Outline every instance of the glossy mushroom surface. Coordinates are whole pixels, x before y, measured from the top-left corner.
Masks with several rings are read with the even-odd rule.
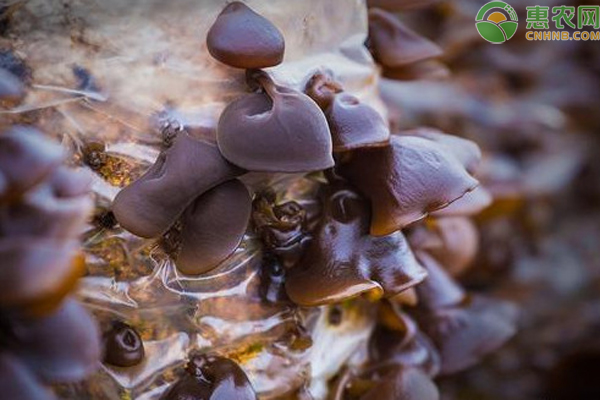
[[[373,212],[371,223],[371,234],[379,236],[389,234],[425,217],[429,213],[444,207],[476,188],[479,182],[466,171],[465,166],[442,145],[434,141],[415,136],[392,135],[389,146],[378,148],[355,150],[346,161],[336,166],[336,171],[354,185],[371,201]]]
[[[284,39],[281,33],[273,23],[255,12],[245,4],[237,0],[228,4],[221,12],[208,32],[206,41],[209,53],[218,60],[232,67],[248,69],[272,67],[281,63],[283,59],[285,47]]]
[[[425,272],[416,261],[403,234],[399,231],[386,236],[374,237],[369,234],[370,209],[367,201],[346,184],[335,183],[323,187],[320,196],[323,208],[322,220],[314,233],[313,240],[296,266],[288,271],[286,277],[286,290],[292,301],[303,306],[313,306],[342,301],[367,292],[373,297],[392,296],[422,281],[426,276]]]
[[[185,374],[169,389],[162,395],[161,400],[224,400],[228,399],[245,400],[257,400],[256,395],[244,371],[233,361],[224,357],[207,355],[196,355],[187,363]]]
[[[256,71],[249,74],[249,80],[254,81],[262,88],[263,92],[245,95],[229,104],[220,116],[217,129],[217,141],[220,149],[225,158],[242,168],[253,171],[278,172],[304,172],[321,170],[333,167],[332,146],[329,128],[325,117],[315,102],[303,93],[275,84],[267,74],[261,71]]]
[[[361,102],[357,97],[343,91],[342,86],[326,73],[317,73],[307,83],[305,91],[324,111],[331,132],[334,152],[342,152],[358,148],[384,146],[389,140],[390,132],[387,124],[378,112],[370,106]]]
[[[250,219],[252,199],[245,185],[238,180],[232,180],[219,185],[200,196],[187,208],[182,217],[181,240],[181,247],[176,259],[176,266],[181,273],[192,275],[198,275],[210,271],[231,254],[232,254],[239,245],[247,228]]]
[[[115,321],[109,330],[103,334],[104,348],[104,362],[119,367],[130,367],[139,364],[144,359],[145,351],[143,342],[137,331],[131,326],[123,322]]]
[[[156,161],[142,177],[120,191],[115,198],[112,209],[116,218],[122,227],[139,236],[150,238],[159,236],[169,229],[186,208],[199,196],[219,184],[244,173],[244,171],[230,163],[222,157],[216,145],[205,140],[195,138],[183,130],[175,139],[172,146],[161,153]]]

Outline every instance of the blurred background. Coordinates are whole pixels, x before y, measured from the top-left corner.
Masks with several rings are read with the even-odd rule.
[[[445,81],[422,81],[402,83],[382,80],[382,95],[389,103],[396,104],[396,123],[403,128],[427,124],[475,140],[484,150],[483,181],[496,200],[477,220],[482,236],[478,262],[461,279],[466,287],[516,301],[521,309],[518,334],[503,348],[474,369],[442,381],[441,392],[444,399],[600,399],[600,190],[600,42],[526,41],[526,7],[538,4],[521,0],[509,2],[519,15],[519,29],[512,39],[500,45],[487,44],[473,28],[474,16],[485,1],[457,0],[437,4],[424,9],[400,13],[400,18],[415,30],[441,45],[446,52],[442,59],[453,76]],[[564,1],[546,1],[543,6],[578,6],[584,3]]]

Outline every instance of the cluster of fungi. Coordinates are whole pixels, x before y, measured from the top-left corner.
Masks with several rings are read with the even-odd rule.
[[[340,307],[353,301],[367,302],[371,327],[362,358],[341,367],[328,383],[329,399],[436,400],[440,395],[433,379],[472,367],[485,355],[499,348],[515,331],[516,312],[513,304],[466,292],[455,280],[473,263],[479,239],[470,217],[488,206],[491,198],[475,177],[481,155],[474,142],[428,128],[394,132],[380,112],[344,89],[334,72],[325,68],[306,75],[303,92],[278,83],[268,69],[284,61],[285,40],[276,26],[243,3],[231,1],[218,16],[205,38],[208,51],[218,62],[244,71],[248,93],[230,102],[221,113],[216,128],[165,127],[159,156],[146,172],[119,191],[114,200],[93,223],[123,229],[137,237],[153,240],[175,265],[179,279],[192,279],[219,271],[224,261],[234,256],[248,235],[261,243],[260,273],[262,302],[280,304],[297,313],[324,306]],[[88,179],[63,165],[64,153],[31,128],[0,126],[0,253],[10,260],[2,273],[0,387],[20,399],[52,398],[43,385],[30,382],[58,383],[80,379],[103,357],[105,367],[125,370],[142,366],[146,361],[145,342],[129,321],[113,320],[101,335],[81,306],[66,298],[85,269],[77,241],[89,209]],[[446,68],[437,60],[442,49],[403,25],[392,12],[415,6],[411,1],[373,1],[369,14],[369,38],[366,45],[387,78],[405,80],[446,76]],[[162,388],[159,399],[254,399],[258,396],[242,364],[222,354],[193,351],[176,381]],[[310,200],[285,197],[268,186],[250,187],[244,179],[256,174],[296,176],[309,186]],[[18,104],[24,96],[23,82],[7,71],[0,71],[0,96],[6,110]],[[87,143],[79,160],[99,170],[105,163],[102,143]],[[304,388],[292,387],[284,398],[310,396]],[[309,349],[315,337],[296,345]],[[99,335],[104,345],[101,357]]]

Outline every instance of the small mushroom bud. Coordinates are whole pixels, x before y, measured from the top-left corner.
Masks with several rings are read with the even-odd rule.
[[[1,68],[0,69],[0,107],[5,107],[7,108],[19,104],[24,98],[26,94],[23,86],[20,80],[15,76],[9,72]]]
[[[380,236],[399,230],[423,218],[431,212],[442,208],[453,202],[478,186],[478,181],[468,174],[463,164],[443,145],[421,137],[392,135],[389,146],[361,149],[352,152],[348,160],[336,166],[336,171],[359,189],[371,202],[373,210],[371,225],[371,234]]]
[[[333,78],[330,73],[318,72],[313,75],[306,84],[304,92],[312,99],[316,102],[323,111],[327,109],[337,94],[343,92],[343,86]]]
[[[119,223],[126,229],[139,236],[148,238],[157,237],[166,232],[189,205],[202,194],[219,184],[242,174],[244,171],[231,164],[224,159],[215,145],[206,141],[194,138],[184,131],[177,136],[172,146],[161,153],[153,166],[139,179],[119,192],[114,201],[112,210]]]
[[[442,49],[434,43],[416,33],[404,25],[391,13],[378,9],[369,9],[369,43],[375,59],[386,68],[393,68],[405,66],[429,59],[441,56],[443,53]]]
[[[112,325],[110,330],[106,332],[103,336],[105,352],[104,358],[105,363],[120,367],[129,367],[137,365],[144,359],[145,353],[143,342],[137,331],[129,325],[123,322],[115,321]]]
[[[286,273],[286,290],[291,300],[302,306],[313,306],[338,302],[363,294],[368,294],[374,297],[393,296],[421,282],[426,277],[425,272],[416,261],[404,236],[400,231],[381,237],[374,237],[369,234],[370,209],[367,201],[361,197],[350,187],[340,182],[322,187],[321,195],[323,206],[322,221],[315,231],[314,238],[298,263]]]
[[[217,137],[219,148],[226,159],[242,168],[253,171],[280,172],[303,172],[327,169],[334,165],[331,137],[325,116],[314,101],[304,94],[275,84],[267,74],[258,70],[250,75],[265,92],[248,94],[229,104],[222,113],[218,122]]]
[[[181,242],[181,248],[176,260],[177,269],[185,274],[198,275],[209,271],[214,268],[226,258],[233,253],[240,243],[246,230],[250,217],[252,200],[244,184],[237,180],[232,180],[221,184],[203,194],[187,208],[182,217]]]
[[[225,399],[248,400],[257,400],[256,394],[244,371],[233,361],[223,357],[206,355],[195,355],[188,363],[186,367],[186,373],[169,389],[162,395],[161,400],[193,400],[197,399],[218,400]]]
[[[280,64],[283,59],[285,46],[284,39],[280,31],[270,21],[258,14],[241,2],[236,1],[228,4],[219,15],[207,34],[207,45],[209,53],[218,60],[232,67],[250,69],[271,67]]]

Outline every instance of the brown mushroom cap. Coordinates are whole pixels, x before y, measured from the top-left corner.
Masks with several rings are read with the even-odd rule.
[[[26,94],[25,90],[19,78],[4,69],[0,68],[0,107],[9,107],[17,104],[22,101]]]
[[[198,275],[206,272],[214,268],[232,253],[239,245],[247,228],[250,217],[252,200],[244,184],[237,180],[232,180],[221,184],[203,194],[187,208],[182,217],[181,248],[176,260],[176,265],[179,271],[185,274]]]
[[[179,400],[196,399],[219,400],[231,399],[242,400],[256,400],[257,397],[244,371],[233,361],[223,357],[206,355],[195,355],[189,362],[186,368],[186,374],[168,390],[161,396],[161,400]]]
[[[399,21],[393,14],[377,8],[373,8],[369,10],[369,43],[375,59],[386,68],[393,68],[405,66],[440,56],[444,53],[439,46],[416,33]]]
[[[360,102],[357,98],[347,93],[341,93],[336,95],[330,105],[325,112],[332,136],[334,152],[340,152],[367,147],[379,147],[384,146],[389,142],[390,132],[387,124],[381,116],[376,110],[369,106]]]
[[[110,329],[103,334],[104,348],[104,362],[113,365],[121,367],[130,367],[138,364],[144,359],[145,351],[143,342],[137,331],[132,326],[120,321],[114,321]]]
[[[285,46],[284,38],[276,26],[241,2],[236,1],[228,4],[221,12],[208,32],[206,41],[209,53],[218,60],[232,67],[248,69],[272,67],[281,63],[283,59]]]
[[[442,360],[441,374],[446,375],[458,372],[474,365],[484,356],[496,350],[506,342],[516,331],[517,310],[513,304],[505,301],[477,296],[464,296],[448,274],[431,258],[422,253],[418,253],[418,258],[426,267],[432,279],[427,280],[417,288],[420,299],[420,306],[411,313],[418,322],[419,326],[432,340],[438,349]]]
[[[172,146],[160,154],[154,165],[139,179],[119,192],[114,201],[112,210],[119,223],[126,229],[139,236],[148,238],[161,236],[172,225],[182,213],[198,196],[219,184],[242,174],[244,171],[233,165],[223,158],[215,144],[192,137],[183,130],[175,139]]]
[[[380,296],[392,296],[422,281],[426,276],[423,269],[416,261],[403,234],[399,231],[383,237],[374,237],[369,235],[369,225],[370,209],[367,201],[360,196],[349,186],[340,182],[323,187],[321,194],[323,206],[322,220],[317,228],[312,241],[298,264],[288,271],[286,278],[286,290],[291,300],[303,306],[313,306],[342,301],[367,292]]]
[[[315,102],[303,93],[276,85],[264,72],[259,71],[254,74],[254,78],[263,89],[263,93],[248,94],[229,104],[222,113],[218,123],[217,138],[219,148],[224,156],[231,162],[243,168],[253,171],[282,172],[303,172],[327,169],[335,165],[332,156],[332,143],[328,125],[324,115]]]
[[[429,213],[446,206],[478,186],[478,181],[468,174],[463,164],[441,144],[420,137],[391,135],[389,146],[376,148],[359,149],[353,152],[347,161],[336,166],[336,171],[359,189],[371,202],[373,209],[371,228],[371,235],[385,235],[403,228],[410,224],[423,218]]]

